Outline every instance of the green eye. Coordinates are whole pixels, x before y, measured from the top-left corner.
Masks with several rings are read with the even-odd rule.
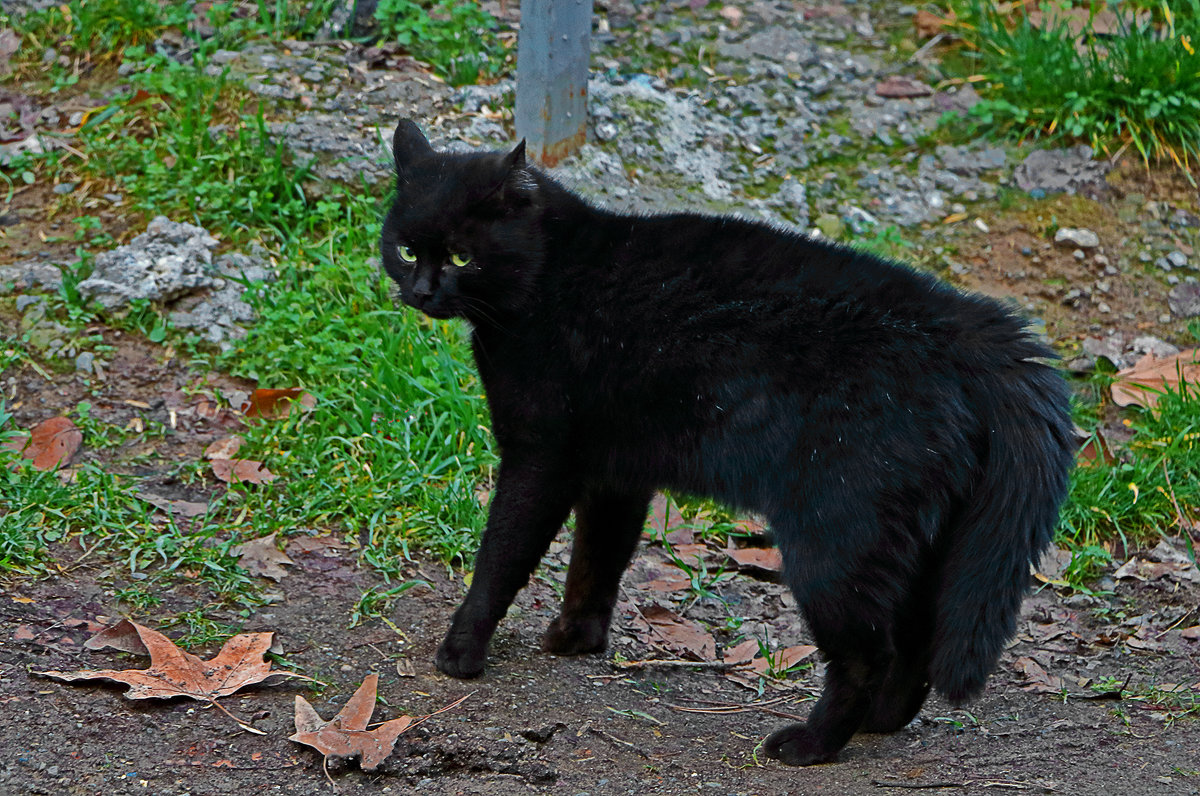
[[[416,262],[417,256],[408,246],[400,245],[396,248],[400,257],[404,262],[411,263]]]
[[[468,265],[471,261],[471,257],[455,253],[450,256],[451,263],[455,266],[460,267]]]

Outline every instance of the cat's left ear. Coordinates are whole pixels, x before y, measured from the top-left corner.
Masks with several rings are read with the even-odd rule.
[[[506,163],[510,170],[518,170],[523,169],[527,166],[526,155],[526,140],[522,139],[510,154],[506,158]]]
[[[399,122],[393,135],[393,155],[397,169],[402,170],[405,165],[421,157],[429,155],[433,151],[428,141],[416,123],[408,119],[404,119]]]

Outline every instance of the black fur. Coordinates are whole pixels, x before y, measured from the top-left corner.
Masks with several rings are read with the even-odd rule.
[[[383,263],[405,302],[436,318],[467,318],[502,460],[471,587],[436,657],[437,667],[456,678],[480,675],[493,631],[571,510],[578,519],[562,614],[545,634],[544,649],[562,655],[600,651],[605,645],[619,580],[637,544],[652,491],[663,488],[706,496],[766,515],[782,552],[786,578],[828,663],[825,690],[806,723],[786,726],[766,739],[767,753],[793,766],[831,761],[855,731],[893,732],[914,718],[931,686],[955,702],[978,694],[1015,626],[1031,565],[1049,543],[1073,456],[1065,385],[1021,322],[994,300],[961,292],[896,263],[739,218],[692,215],[627,216],[596,209],[525,162],[523,145],[510,153],[455,155],[433,152],[415,124],[404,120],[396,130],[397,195],[381,236]]]

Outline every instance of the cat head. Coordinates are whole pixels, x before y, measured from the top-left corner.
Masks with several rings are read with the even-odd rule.
[[[384,269],[399,286],[402,301],[434,318],[463,317],[477,323],[498,322],[501,317],[527,308],[542,266],[544,247],[541,234],[542,199],[537,174],[526,164],[524,140],[510,152],[448,153],[435,151],[415,123],[402,119],[392,136],[397,178],[395,200],[385,220],[380,244]]]

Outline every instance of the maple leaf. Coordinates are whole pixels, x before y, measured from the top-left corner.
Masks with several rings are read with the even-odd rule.
[[[734,548],[726,551],[727,555],[735,561],[740,567],[777,573],[782,571],[783,565],[781,553],[775,548]]]
[[[1152,354],[1145,354],[1133,367],[1124,369],[1117,373],[1111,386],[1111,393],[1114,403],[1120,406],[1135,404],[1154,411],[1162,392],[1171,391],[1195,395],[1200,391],[1200,349],[1191,349],[1165,358],[1157,358]]]
[[[231,547],[230,553],[239,556],[238,565],[252,575],[260,575],[278,581],[288,574],[283,568],[282,564],[293,565],[293,560],[276,546],[276,533]]]
[[[633,622],[634,628],[647,643],[660,644],[671,650],[681,654],[693,656],[696,660],[709,661],[716,660],[714,637],[704,627],[697,622],[683,618],[672,611],[656,604],[652,604],[639,611]]]
[[[82,441],[83,434],[69,418],[60,416],[47,419],[34,427],[28,437],[20,436],[5,443],[4,447],[16,452],[23,458],[30,460],[35,469],[46,471],[66,464],[78,449]]]
[[[294,403],[307,412],[316,406],[316,397],[298,388],[275,389],[259,388],[241,404],[240,409],[247,419],[282,419],[288,417],[292,410]]]
[[[48,671],[37,674],[67,682],[97,679],[111,680],[129,685],[124,697],[134,699],[187,697],[217,705],[216,699],[233,693],[244,686],[260,682],[274,675],[307,680],[313,679],[298,674],[271,669],[271,663],[264,657],[272,643],[273,632],[238,634],[227,640],[217,656],[207,662],[182,650],[163,634],[127,620],[102,632],[84,645],[96,649],[107,646],[136,652],[138,641],[152,659],[149,669],[108,670]],[[260,733],[224,711],[246,728]]]
[[[378,681],[378,674],[368,675],[351,698],[332,720],[325,722],[310,704],[300,695],[295,696],[295,733],[288,739],[315,748],[325,756],[325,763],[331,757],[360,757],[360,767],[365,770],[374,770],[391,754],[398,736],[414,724],[413,717],[405,716],[385,722],[370,731],[366,729],[375,706]]]

